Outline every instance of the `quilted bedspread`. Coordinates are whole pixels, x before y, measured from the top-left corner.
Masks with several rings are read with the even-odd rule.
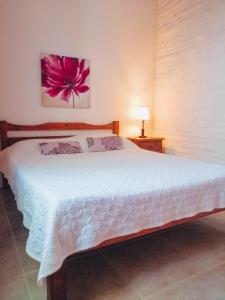
[[[0,169],[8,179],[16,199],[18,208],[23,214],[24,224],[29,230],[26,251],[31,257],[40,262],[38,281],[58,270],[66,257],[73,253],[93,247],[108,239],[135,233],[147,228],[159,226],[174,220],[225,207],[225,167],[220,165],[176,157],[139,149],[135,146],[127,146],[122,150],[102,152],[55,155],[41,155],[37,143],[41,141],[29,140],[13,145],[0,153]]]

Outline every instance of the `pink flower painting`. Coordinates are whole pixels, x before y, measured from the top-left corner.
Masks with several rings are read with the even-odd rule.
[[[42,90],[42,102],[43,106],[50,107],[57,107],[80,108],[90,108],[90,70],[89,61],[90,60],[63,56],[43,54],[41,57],[41,68]]]

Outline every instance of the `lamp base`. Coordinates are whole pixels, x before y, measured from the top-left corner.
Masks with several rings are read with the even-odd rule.
[[[139,136],[137,137],[139,138],[147,138],[147,136],[143,135]]]

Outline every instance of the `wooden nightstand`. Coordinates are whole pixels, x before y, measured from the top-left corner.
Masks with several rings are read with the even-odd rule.
[[[141,148],[152,151],[163,153],[162,140],[163,142],[164,138],[146,137],[148,138],[140,138],[136,137],[138,138],[128,138],[129,140],[133,142]]]

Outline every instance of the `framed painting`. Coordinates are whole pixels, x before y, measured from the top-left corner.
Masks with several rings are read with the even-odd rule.
[[[64,56],[49,54],[41,54],[41,84],[42,104],[44,107],[61,108],[90,108],[90,63],[88,59],[76,58]]]

